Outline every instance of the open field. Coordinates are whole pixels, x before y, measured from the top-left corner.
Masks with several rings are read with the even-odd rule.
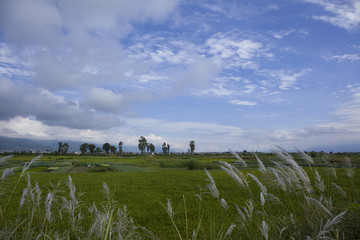
[[[295,161],[303,167],[285,161],[283,165],[276,165],[281,157],[290,158],[279,152],[278,156],[271,154],[259,154],[263,168],[253,154],[239,154],[247,164],[246,168],[231,154],[219,155],[210,154],[196,155],[145,155],[99,156],[45,155],[33,162],[24,173],[24,163],[31,161],[35,155],[16,155],[1,162],[1,230],[2,238],[34,238],[39,235],[41,239],[53,239],[55,235],[60,237],[101,239],[118,238],[113,210],[126,205],[128,210],[126,216],[133,218],[135,225],[144,227],[162,239],[236,239],[240,238],[271,239],[281,238],[286,239],[290,237],[320,239],[324,237],[339,239],[359,238],[360,202],[359,154],[350,155],[351,163],[342,154],[326,156],[327,162],[320,156],[314,156],[314,163],[310,163],[298,155],[293,155]],[[47,202],[49,193],[53,193],[52,214],[48,221]],[[12,168],[15,176],[4,177],[5,169]],[[135,240],[137,235],[129,235],[129,228],[124,228],[122,233]],[[153,238],[137,227],[139,236]],[[109,193],[104,190],[103,182],[107,184]],[[70,230],[61,235],[58,229]],[[93,201],[97,206],[97,211],[91,208]],[[73,216],[69,209],[70,203],[73,208]],[[76,187],[71,189],[69,181]],[[207,174],[203,169],[212,170]],[[24,188],[28,193],[24,198]],[[81,212],[81,218],[77,217]]]

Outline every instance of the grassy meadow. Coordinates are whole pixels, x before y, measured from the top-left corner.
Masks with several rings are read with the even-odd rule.
[[[327,155],[315,154],[311,157],[303,152],[290,154],[279,148],[273,153],[255,155],[251,153],[229,154],[195,154],[145,155],[127,154],[110,156],[68,155],[25,155],[1,156],[0,165],[1,176],[0,195],[0,239],[292,239],[360,239],[360,181],[359,177],[360,155],[331,154]]]

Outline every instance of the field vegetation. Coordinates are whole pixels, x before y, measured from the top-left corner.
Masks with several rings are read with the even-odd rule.
[[[360,239],[360,181],[359,177],[360,155],[356,154],[292,153],[288,153],[281,147],[272,153],[265,153],[173,154],[142,155],[132,154],[110,155],[15,155],[1,156],[0,165],[1,172],[0,193],[0,239]]]

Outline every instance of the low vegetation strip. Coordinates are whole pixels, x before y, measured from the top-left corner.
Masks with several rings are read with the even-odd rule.
[[[44,167],[38,164],[44,156],[31,159],[21,168],[11,167],[3,168],[1,175],[0,196],[1,223],[0,239],[155,239],[323,239],[360,239],[359,171],[350,159],[346,158],[340,163],[328,162],[329,166],[316,167],[317,162],[305,153],[294,156],[281,149],[274,152],[278,159],[271,158],[271,165],[256,156],[250,161],[234,153],[235,157],[233,161],[218,161],[214,170],[189,171],[184,168],[161,168],[157,159],[136,159],[131,167],[145,165],[156,171],[146,172],[120,172],[122,171],[68,174],[42,174],[31,170]],[[115,161],[104,162],[83,160],[78,162],[98,162],[100,167],[114,167]],[[195,159],[201,163],[213,165],[214,160]],[[256,167],[248,168],[249,162],[254,163],[254,159],[257,163]],[[300,167],[298,156],[302,158]],[[5,159],[7,163],[12,159]]]

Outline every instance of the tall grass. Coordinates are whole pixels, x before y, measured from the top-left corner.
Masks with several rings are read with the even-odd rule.
[[[360,239],[360,204],[359,187],[355,183],[355,172],[350,160],[346,158],[346,164],[345,168],[328,167],[316,168],[312,166],[314,162],[312,158],[301,150],[297,153],[309,164],[307,168],[302,167],[294,160],[293,156],[280,147],[273,151],[278,157],[279,161],[273,162],[274,167],[266,167],[260,159],[256,156],[259,171],[246,173],[226,162],[219,162],[220,167],[229,177],[233,179],[241,192],[243,201],[235,202],[231,205],[223,198],[211,173],[205,169],[207,180],[206,188],[209,195],[216,200],[218,207],[207,207],[204,199],[198,194],[201,204],[199,206],[199,222],[194,225],[193,232],[202,234],[193,234],[191,239]],[[185,234],[178,230],[174,214],[169,214],[172,223],[176,229],[178,239],[183,239]],[[232,152],[240,165],[246,167],[246,162],[234,152]],[[207,215],[212,221],[204,221]],[[213,215],[216,210],[219,214]],[[238,190],[234,189],[234,193]],[[214,221],[217,225],[213,225]]]
[[[360,204],[359,188],[355,170],[350,159],[345,159],[345,168],[339,168],[335,165],[320,168],[314,167],[312,157],[301,151],[297,154],[307,162],[308,167],[301,167],[288,152],[280,147],[273,151],[278,157],[271,167],[266,167],[257,155],[258,170],[244,171],[235,166],[247,167],[247,163],[233,151],[237,163],[218,162],[218,167],[228,175],[236,184],[231,191],[237,196],[242,195],[237,199],[227,200],[211,171],[205,170],[206,179],[205,188],[195,195],[197,207],[197,216],[189,216],[189,206],[184,196],[180,205],[172,202],[170,198],[162,205],[168,216],[168,227],[174,239],[360,239]],[[28,170],[42,157],[38,156],[29,162],[16,174],[15,169],[10,168],[2,170],[0,186],[0,214],[1,220],[0,239],[158,239],[157,235],[136,224],[129,214],[126,206],[120,206],[114,199],[113,195],[116,189],[112,189],[104,182],[102,191],[104,202],[88,203],[82,199],[82,195],[76,188],[70,175],[65,183],[50,184],[46,189],[32,180]],[[8,219],[6,214],[10,211],[16,211],[16,218]],[[15,191],[22,192],[20,199],[15,199]],[[9,184],[8,179],[18,177],[14,184]],[[16,209],[12,208],[14,201],[18,202]],[[9,157],[0,159],[1,162],[8,161]],[[25,180],[24,189],[16,189],[20,187]]]

